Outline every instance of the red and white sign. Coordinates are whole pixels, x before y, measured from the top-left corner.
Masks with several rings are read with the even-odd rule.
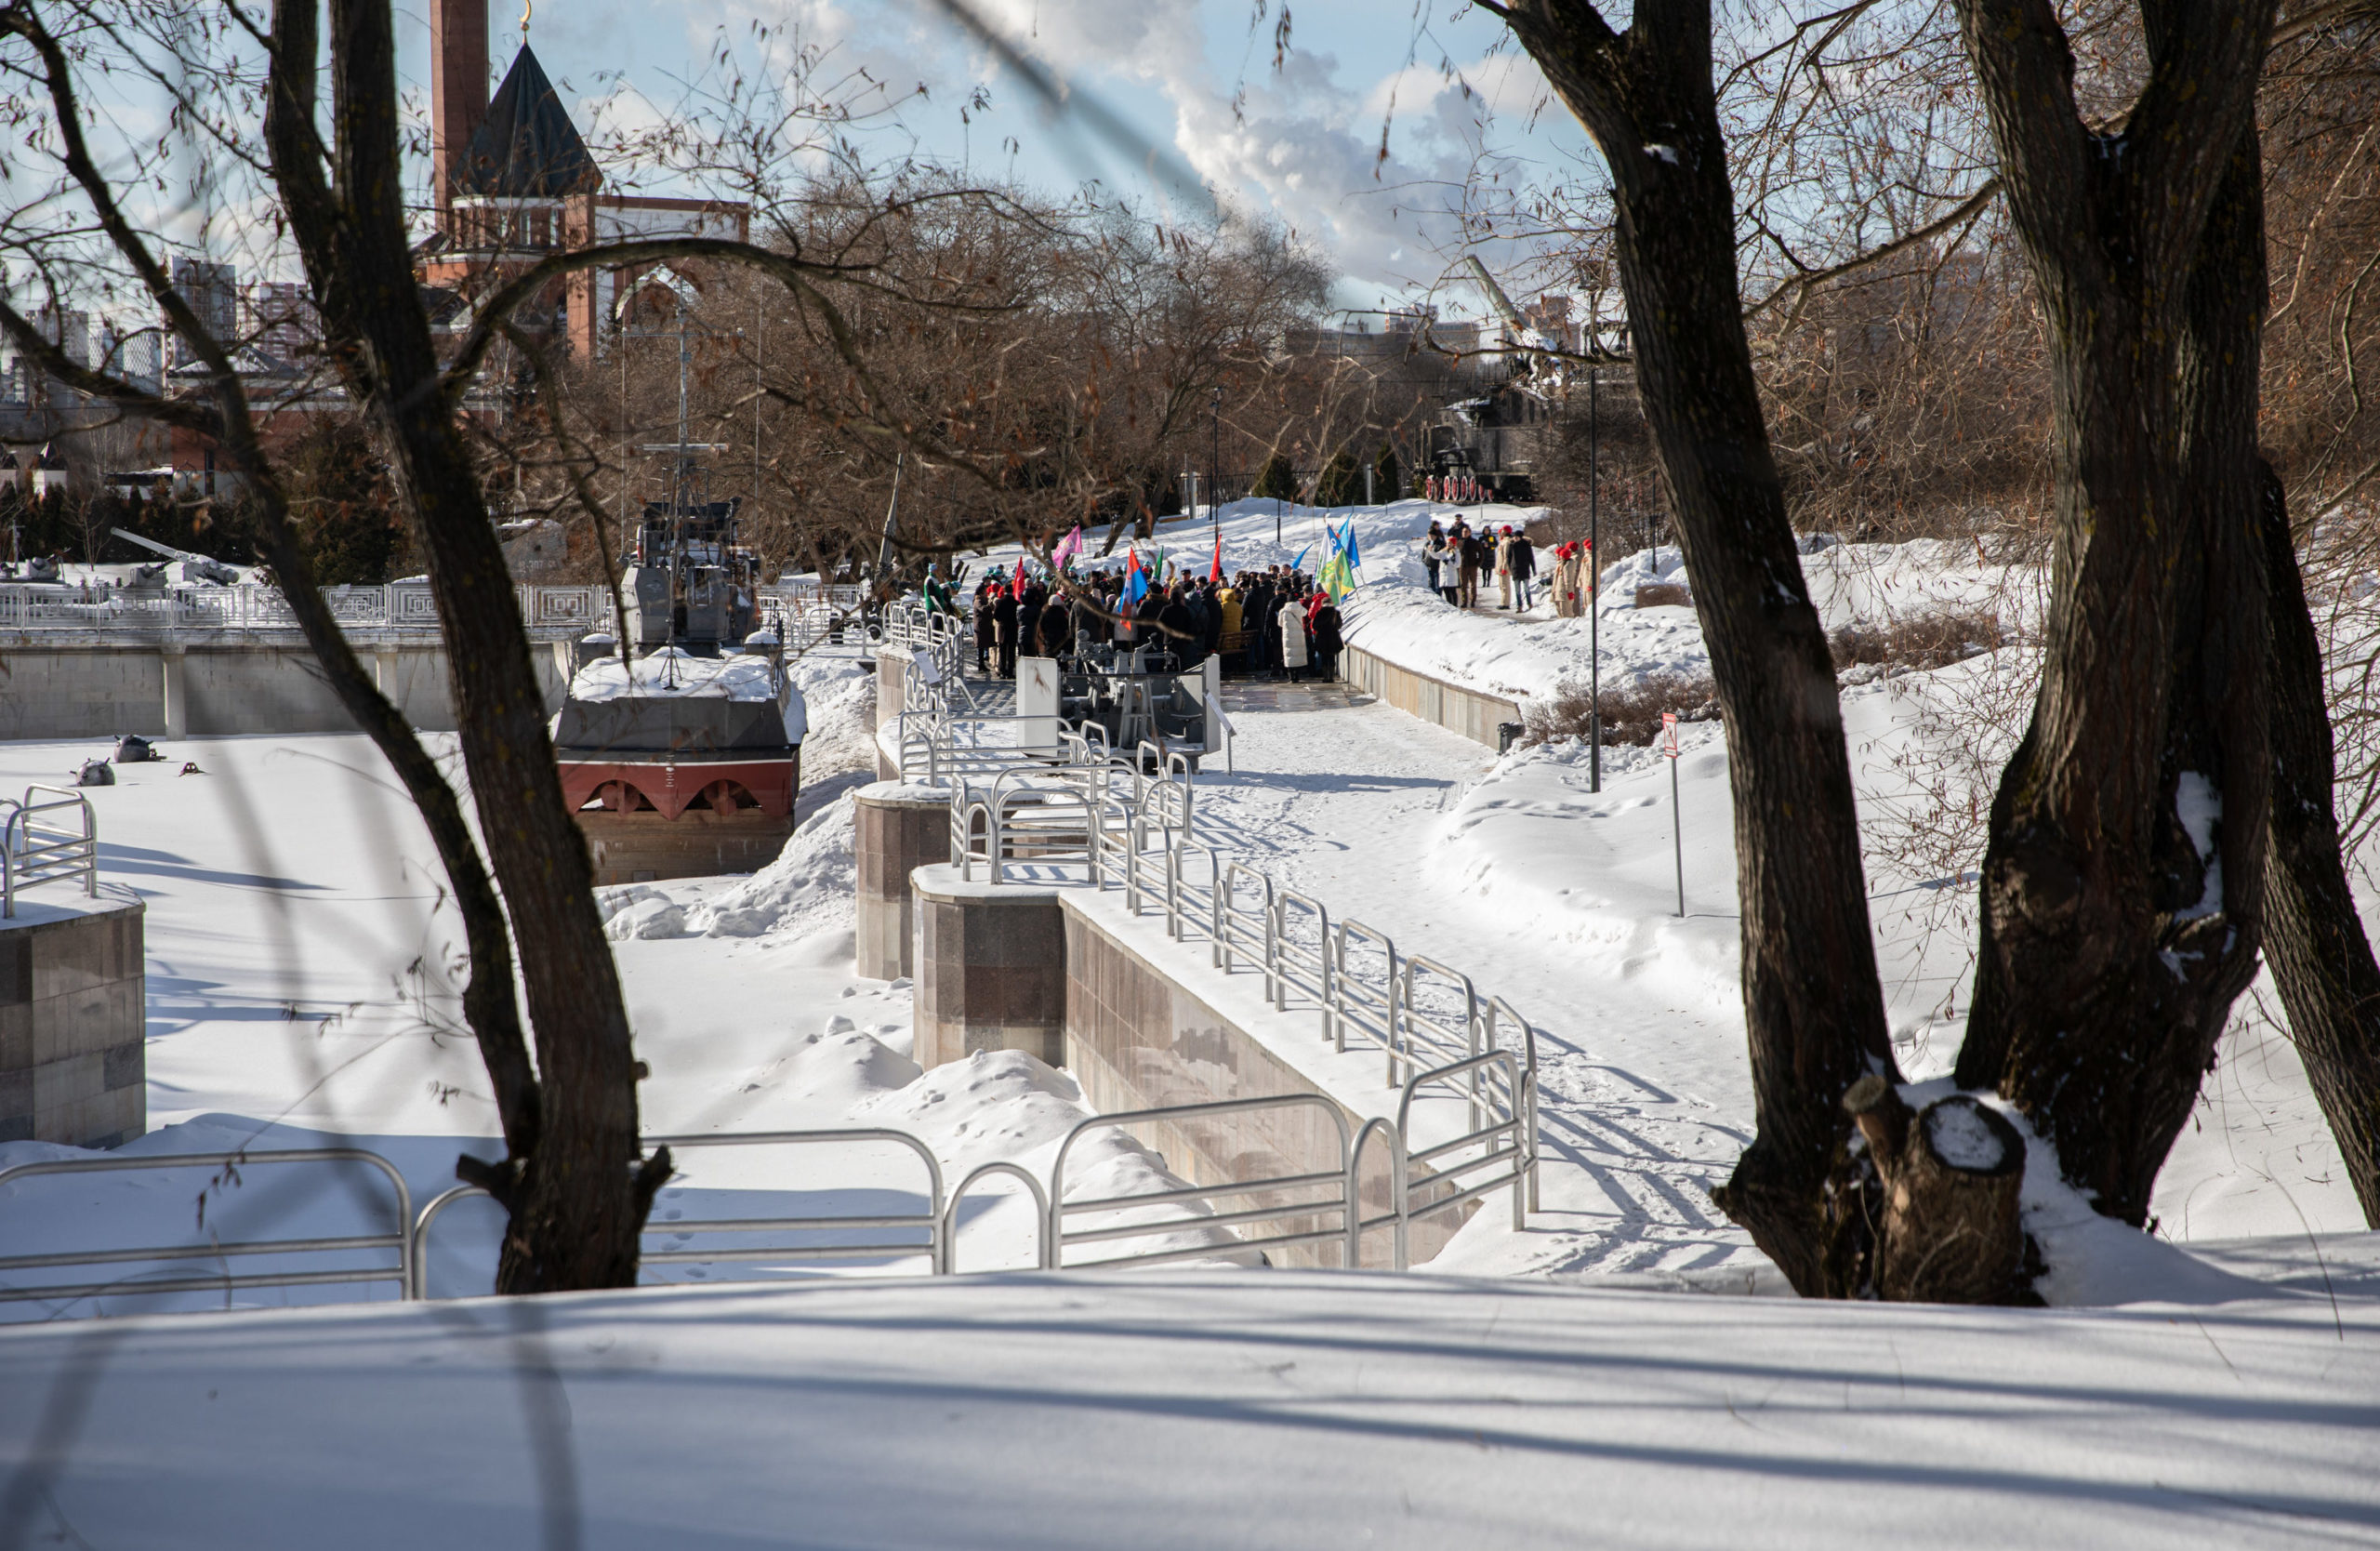
[[[1662,716],[1663,742],[1659,751],[1663,757],[1677,758],[1682,754],[1678,739],[1678,718],[1674,712],[1663,712]]]

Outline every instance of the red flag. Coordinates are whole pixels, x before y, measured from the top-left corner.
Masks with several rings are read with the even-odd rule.
[[[1221,563],[1221,540],[1219,531],[1215,539],[1214,553],[1210,577],[1210,580],[1219,583],[1223,580],[1223,573]]]

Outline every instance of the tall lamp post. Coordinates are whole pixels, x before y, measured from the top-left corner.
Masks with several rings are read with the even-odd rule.
[[[1220,539],[1220,411],[1222,390],[1218,384],[1212,391],[1210,420],[1210,457],[1209,475],[1209,502],[1216,537]]]
[[[1588,557],[1588,609],[1590,619],[1591,667],[1591,792],[1601,792],[1601,732],[1599,689],[1599,369],[1590,366],[1590,535]]]

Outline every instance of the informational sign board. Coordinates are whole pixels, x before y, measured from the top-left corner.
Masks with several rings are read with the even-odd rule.
[[[1019,718],[1017,743],[1030,752],[1054,756],[1058,750],[1060,699],[1060,679],[1057,660],[1049,657],[1019,656],[1016,667],[1016,711]]]

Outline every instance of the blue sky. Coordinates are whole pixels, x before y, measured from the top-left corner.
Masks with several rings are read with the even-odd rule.
[[[1169,147],[1199,180],[1289,225],[1323,248],[1345,272],[1341,304],[1366,307],[1436,279],[1461,256],[1447,190],[1483,151],[1548,168],[1577,166],[1586,139],[1557,104],[1531,117],[1543,97],[1542,78],[1513,49],[1490,56],[1501,30],[1486,15],[1444,0],[1429,10],[1354,0],[1299,0],[1287,67],[1273,69],[1273,14],[1252,25],[1250,0],[982,0],[985,17],[1076,90],[1091,93],[1151,143]],[[631,92],[661,107],[675,101],[721,36],[742,40],[756,20],[826,48],[836,70],[865,70],[898,95],[924,84],[930,96],[905,101],[896,123],[870,133],[871,148],[889,157],[914,146],[919,154],[1060,192],[1094,175],[1109,192],[1156,202],[1160,193],[1141,165],[1083,132],[1076,119],[1045,114],[1023,87],[921,0],[536,0],[530,40],[585,126],[603,98]],[[427,109],[428,9],[416,0],[400,10],[401,73]],[[491,0],[491,67],[500,72],[517,47],[520,0]],[[1450,312],[1476,312],[1478,300],[1458,284],[1443,298]],[[1376,161],[1392,93],[1395,100],[1388,163]],[[959,116],[974,86],[989,90],[990,110]],[[1467,100],[1441,67],[1448,62],[1480,97]]]

